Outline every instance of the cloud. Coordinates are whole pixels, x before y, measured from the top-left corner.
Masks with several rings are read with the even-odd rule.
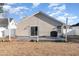
[[[78,22],[74,22],[78,20],[78,16],[70,16],[68,17],[68,21],[70,24],[74,24]]]
[[[69,16],[71,17],[67,17],[72,20],[74,19],[77,19],[79,17],[77,16]]]
[[[4,10],[8,10],[11,9],[11,6],[9,5],[4,5],[3,8]]]
[[[66,17],[62,16],[58,16],[56,19],[61,21],[65,23],[66,21]]]
[[[4,10],[8,10],[12,9],[12,6],[10,6],[17,3],[8,3],[4,5],[3,8]]]
[[[32,8],[36,7],[40,5],[40,3],[32,3],[33,7],[32,5]]]
[[[63,5],[58,6],[60,5],[56,5],[56,6],[51,9],[53,9],[52,12],[48,11],[50,13],[47,13],[51,16],[56,16],[61,14],[65,14],[66,12],[65,13],[66,7],[66,5],[62,4]]]
[[[13,7],[10,5],[5,5],[3,7],[5,12],[6,10],[7,14],[5,15],[15,15],[20,17],[20,18],[24,17],[25,10],[26,11],[30,9],[25,6],[21,6]]]
[[[54,7],[53,9],[55,10],[62,11],[64,12],[66,9],[66,5],[62,4],[64,5]]]
[[[59,6],[61,4],[54,3],[50,3],[52,4],[49,4],[48,8],[49,6],[49,8]]]
[[[50,13],[49,16],[56,16],[60,14],[62,12],[58,11],[56,12]]]
[[[4,6],[3,7],[4,10],[9,12],[10,13],[15,13],[19,12],[19,14],[21,10],[23,13],[23,10],[27,10],[30,9],[24,6],[13,7],[9,5],[6,5]]]
[[[7,5],[13,5],[17,3],[15,3],[7,3]]]
[[[53,10],[51,13],[49,10],[49,14],[48,12],[49,16],[54,17],[58,20],[64,23],[66,23],[66,17],[68,17],[68,24],[71,24],[69,25],[77,23],[74,21],[77,20],[78,20],[78,16],[76,16],[66,12],[66,5],[64,4],[60,4],[62,5],[57,5],[52,8]]]
[[[10,9],[10,13],[15,15],[20,17],[18,18],[21,19],[25,16],[25,11],[29,10],[29,8],[22,6],[21,6],[14,8]]]
[[[22,12],[24,11],[22,10],[28,10],[29,8],[23,6],[19,6],[15,8],[12,8],[10,9],[10,13],[15,13],[23,11]]]
[[[75,20],[78,20],[78,16],[70,15],[69,17],[68,15],[68,24],[71,25],[76,23]],[[65,16],[59,16],[55,19],[57,19],[65,23],[66,23],[66,19],[67,17]]]
[[[62,16],[67,17],[69,18],[67,19],[74,20],[72,19],[77,19],[78,17],[78,16],[70,14],[71,13],[66,13]]]

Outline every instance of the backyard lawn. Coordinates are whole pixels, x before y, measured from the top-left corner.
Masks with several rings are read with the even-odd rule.
[[[67,42],[69,43],[61,42],[19,42],[13,41],[15,42],[0,42],[0,55],[5,55],[18,56],[48,56],[48,55],[52,56],[56,55],[60,56],[61,55],[71,55],[69,56],[75,55],[79,55],[79,43],[73,43]]]

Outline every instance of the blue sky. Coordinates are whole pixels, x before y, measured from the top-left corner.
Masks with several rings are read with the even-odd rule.
[[[66,19],[67,16],[69,21],[68,20],[68,24],[74,24],[79,22],[79,4],[77,3],[6,3],[8,4],[4,5],[4,7],[3,7],[5,11],[9,11],[7,13],[8,17],[14,18],[16,20],[14,21],[20,22],[18,21],[22,20],[23,16],[24,17],[30,16],[37,12],[41,11],[45,13],[51,17],[53,17],[60,21],[65,23]]]

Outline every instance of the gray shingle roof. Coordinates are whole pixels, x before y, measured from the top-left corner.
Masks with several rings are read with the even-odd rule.
[[[8,24],[8,18],[0,18],[0,27],[6,27]],[[12,20],[11,18],[10,21]]]
[[[42,20],[47,22],[51,24],[56,26],[60,26],[64,24],[64,23],[61,22],[56,19],[55,18],[48,15],[42,12],[38,12],[38,13],[33,16],[35,16],[42,19]],[[46,19],[44,19],[45,16]],[[41,18],[40,16],[41,14]]]
[[[79,23],[72,25],[71,27],[79,26]]]
[[[34,14],[32,16],[25,17],[23,18],[24,20],[22,20],[20,22],[18,22],[18,26],[20,23],[24,22],[24,20],[28,19],[29,17],[35,16],[36,17],[40,18],[42,20],[49,23],[49,24],[55,25],[55,26],[60,26],[63,25],[64,23],[63,23],[57,20],[58,20],[40,11],[40,12],[38,12]],[[25,18],[27,18],[25,19]],[[41,17],[40,17],[41,16]],[[45,19],[46,18],[46,19]]]

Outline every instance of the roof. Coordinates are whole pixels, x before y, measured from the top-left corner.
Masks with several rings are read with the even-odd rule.
[[[18,24],[24,21],[25,20],[33,16],[35,16],[39,18],[44,21],[49,23],[48,23],[56,26],[60,26],[63,25],[64,23],[61,22],[56,19],[40,11],[40,12],[38,12],[34,14],[32,16],[26,17],[23,18],[24,20],[20,21]],[[46,17],[46,19],[43,19],[44,17]],[[39,15],[41,15],[41,17]],[[25,19],[25,18],[27,18]],[[42,19],[41,19],[42,18]]]
[[[47,22],[51,24],[56,26],[60,26],[64,24],[64,23],[61,22],[56,19],[55,18],[48,15],[42,12],[38,12],[38,13],[33,16],[35,16],[39,18],[41,17],[39,15],[43,15],[41,16],[42,20]],[[46,19],[43,19],[43,17],[46,17]]]
[[[8,18],[0,18],[0,27],[6,27],[8,24]],[[12,19],[13,18],[10,18],[10,22]]]
[[[79,26],[79,23],[75,24],[70,27],[74,27]]]

